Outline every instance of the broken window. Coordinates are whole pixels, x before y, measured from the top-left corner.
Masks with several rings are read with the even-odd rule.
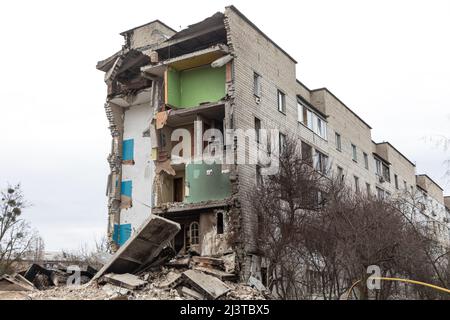
[[[253,92],[255,96],[260,98],[261,96],[261,76],[255,72],[254,71],[253,82]]]
[[[285,95],[282,91],[278,90],[277,91],[277,95],[278,107],[278,111],[285,113],[286,111],[286,100]]]
[[[174,178],[173,181],[173,201],[176,202],[182,202],[184,201],[183,192],[184,186],[183,182],[183,178],[179,177],[181,178]]]
[[[224,217],[223,212],[219,211],[216,215],[217,219],[217,234],[223,234],[224,232]]]
[[[328,156],[316,150],[316,162],[315,169],[320,172],[324,174],[327,174],[328,162]]]
[[[199,243],[199,226],[198,222],[192,222],[189,227],[189,239],[190,245],[198,245]]]
[[[312,165],[313,161],[312,154],[312,147],[308,144],[302,141],[301,146],[302,160],[311,165]]]

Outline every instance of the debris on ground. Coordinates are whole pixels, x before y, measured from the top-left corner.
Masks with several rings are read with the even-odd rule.
[[[270,298],[265,286],[256,278],[252,277],[245,283],[240,282],[236,270],[236,254],[226,254],[219,257],[199,256],[197,252],[191,251],[182,256],[177,256],[169,244],[180,228],[178,223],[153,215],[116,253],[97,270],[90,266],[75,270],[70,266],[53,266],[53,268],[46,268],[38,264],[33,264],[21,274],[0,276],[0,299],[65,300],[200,300],[208,299],[233,300],[256,300]]]

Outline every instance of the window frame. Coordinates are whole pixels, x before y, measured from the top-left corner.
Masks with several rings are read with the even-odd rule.
[[[286,95],[282,90],[278,89],[277,89],[277,107],[279,112],[285,114],[286,114]],[[281,102],[281,106],[280,105],[280,101]],[[280,106],[281,108],[281,110],[280,111]],[[280,100],[281,98],[281,101]]]
[[[261,98],[262,94],[262,76],[258,73],[254,71],[253,74],[253,95],[258,98]]]
[[[369,158],[367,153],[365,152],[363,152],[364,163],[365,169],[369,170]]]
[[[335,140],[336,150],[339,150],[337,151],[342,152],[342,142],[341,135],[337,132],[335,132]]]
[[[357,150],[357,146],[355,144],[351,143],[352,153],[352,160],[357,163],[358,161]]]

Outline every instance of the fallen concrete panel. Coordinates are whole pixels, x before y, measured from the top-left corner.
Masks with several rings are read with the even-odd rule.
[[[111,284],[122,288],[126,288],[131,290],[135,290],[141,288],[147,284],[147,282],[139,279],[137,276],[130,274],[126,273],[128,274],[108,274],[104,276],[105,281]]]
[[[205,299],[204,296],[197,292],[193,290],[186,287],[182,287],[181,290],[180,290],[183,295],[184,296],[191,299],[198,300],[203,300]]]
[[[93,280],[97,279],[101,276],[106,273],[124,274],[125,273],[136,273],[151,263],[180,230],[180,224],[155,215],[151,215],[142,225],[138,231],[117,251],[109,262],[103,266],[99,272],[94,276]]]
[[[166,279],[156,286],[159,288],[164,289],[170,289],[176,287],[181,281],[181,274],[171,271],[166,275]]]
[[[194,266],[194,270],[197,270],[213,276],[223,281],[236,281],[237,279],[237,275],[235,274],[224,272],[224,271],[211,268],[203,267],[196,266],[195,268]]]
[[[210,257],[195,256],[191,258],[193,262],[196,266],[206,268],[213,268],[217,269],[225,271],[224,270],[224,262],[222,259]]]
[[[0,277],[0,291],[30,291],[35,289],[35,287],[27,280],[23,277],[18,274],[17,274],[13,276],[9,275],[4,275]]]
[[[186,282],[188,283],[194,288],[204,294],[208,297],[212,299],[216,299],[225,294],[231,290],[227,285],[217,278],[199,271],[193,270],[189,270],[185,272],[184,271],[183,276]]]

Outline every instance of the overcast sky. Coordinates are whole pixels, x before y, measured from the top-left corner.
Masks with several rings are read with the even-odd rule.
[[[91,242],[106,232],[107,215],[105,189],[108,170],[106,158],[110,148],[110,136],[103,107],[106,91],[102,72],[95,70],[96,62],[118,51],[123,43],[120,32],[158,18],[177,30],[199,21],[230,4],[224,1],[116,1],[26,1],[16,0],[3,3],[0,13],[1,46],[0,57],[0,85],[1,101],[0,128],[0,186],[21,181],[27,200],[33,204],[24,215],[44,238],[47,250],[76,249],[83,243]],[[318,1],[243,1],[235,0],[233,4],[298,61],[296,77],[310,88],[327,87],[374,128],[372,132],[375,141],[389,141],[417,164],[418,173],[427,173],[450,193],[450,185],[444,176],[444,161],[449,157],[449,151],[434,147],[429,141],[429,137],[450,135],[450,1],[346,1],[342,0]]]

